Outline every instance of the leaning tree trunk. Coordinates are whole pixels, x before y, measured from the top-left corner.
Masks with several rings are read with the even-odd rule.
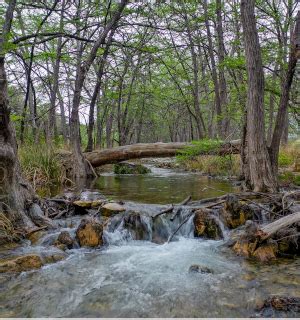
[[[285,127],[287,121],[288,113],[288,107],[290,92],[295,71],[297,63],[297,50],[296,41],[297,33],[299,36],[300,30],[300,12],[299,10],[297,17],[295,28],[293,33],[291,46],[289,56],[288,67],[285,73],[283,81],[281,87],[281,92],[279,106],[275,126],[273,133],[272,140],[270,148],[270,153],[273,166],[274,173],[277,174],[278,168],[278,158],[280,143]]]
[[[270,157],[267,148],[267,144],[265,138],[264,113],[264,77],[262,63],[261,52],[256,25],[256,20],[254,12],[255,0],[241,0],[241,18],[243,27],[245,47],[247,71],[248,75],[247,110],[247,152],[251,187],[254,191],[269,192],[275,192],[277,188],[277,180],[272,169]]]
[[[75,87],[73,99],[73,105],[71,115],[70,138],[71,146],[73,150],[73,178],[77,181],[81,180],[85,180],[89,175],[92,175],[92,172],[82,153],[80,142],[80,136],[79,132],[80,128],[79,111],[82,90],[87,74],[97,55],[98,50],[102,44],[104,44],[106,40],[108,34],[117,24],[125,7],[129,1],[127,0],[121,0],[118,8],[110,20],[105,27],[97,40],[92,47],[88,56],[84,61],[80,61],[81,57],[78,58],[76,74]]]

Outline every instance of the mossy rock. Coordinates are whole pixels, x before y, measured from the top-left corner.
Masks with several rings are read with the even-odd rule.
[[[148,168],[140,164],[136,164],[125,162],[120,162],[122,163],[115,164],[114,167],[114,173],[117,174],[146,174],[151,172],[152,171]]]

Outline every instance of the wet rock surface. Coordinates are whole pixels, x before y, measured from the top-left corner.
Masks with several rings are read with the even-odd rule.
[[[254,209],[248,205],[243,203],[239,200],[237,196],[233,195],[228,195],[222,211],[222,214],[224,218],[226,225],[231,229],[237,228],[238,227],[244,224],[248,220],[252,220],[254,217]]]
[[[63,250],[68,249],[72,249],[74,245],[74,240],[71,236],[69,232],[65,231],[62,231],[59,235],[57,239],[54,243],[55,246]]]
[[[28,271],[34,269],[39,269],[43,264],[42,259],[39,255],[33,254],[24,255],[24,256],[8,259],[5,261],[0,262],[0,272],[17,272]]]
[[[78,227],[76,231],[76,237],[80,246],[83,247],[97,247],[103,244],[102,236],[103,234],[103,226],[101,223],[94,219],[83,219]]]
[[[126,210],[123,206],[116,202],[110,202],[112,203],[107,203],[102,206],[100,210],[100,213],[102,216],[109,217],[116,214],[123,212]]]

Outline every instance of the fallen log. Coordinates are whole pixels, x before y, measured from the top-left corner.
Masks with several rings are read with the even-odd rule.
[[[185,143],[139,143],[141,144],[136,144],[117,147],[109,149],[97,150],[84,154],[86,158],[94,168],[106,164],[111,164],[132,159],[146,158],[153,157],[172,157],[177,155],[179,151],[190,145],[191,144]],[[217,150],[211,151],[205,154],[219,155],[236,154],[240,153],[239,152],[240,146],[240,140],[236,140],[229,142],[225,143]]]
[[[261,228],[261,233],[260,237],[261,241],[267,240],[269,238],[277,232],[282,229],[300,221],[300,212],[297,212],[283,217]]]

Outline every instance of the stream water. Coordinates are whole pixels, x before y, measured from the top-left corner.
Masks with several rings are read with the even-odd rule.
[[[165,317],[246,317],[258,315],[255,306],[272,294],[300,296],[300,260],[286,260],[267,265],[261,265],[238,258],[223,246],[223,241],[203,240],[193,238],[193,223],[191,218],[181,230],[173,242],[161,244],[150,242],[153,236],[148,214],[159,211],[158,206],[136,204],[134,201],[158,203],[180,202],[186,195],[191,194],[196,198],[211,196],[221,194],[219,190],[230,191],[234,189],[228,182],[212,180],[193,174],[182,174],[160,168],[147,177],[135,176],[116,177],[110,173],[101,178],[96,184],[103,193],[113,198],[120,198],[133,201],[128,205],[132,209],[138,209],[145,214],[141,222],[144,227],[143,240],[139,241],[133,240],[132,233],[124,228],[124,220],[116,218],[104,234],[106,246],[98,250],[74,249],[69,251],[70,255],[67,259],[36,271],[26,272],[16,276],[4,275],[0,276],[0,317]],[[161,224],[168,236],[186,215],[183,211],[172,225],[165,219],[161,218]],[[47,239],[42,239],[34,246],[23,246],[20,250],[43,251],[49,241],[49,234]],[[189,273],[189,266],[196,264],[210,268],[213,273]],[[273,316],[271,309],[265,316]],[[200,191],[208,186],[215,188]],[[64,228],[72,233],[74,228]]]

